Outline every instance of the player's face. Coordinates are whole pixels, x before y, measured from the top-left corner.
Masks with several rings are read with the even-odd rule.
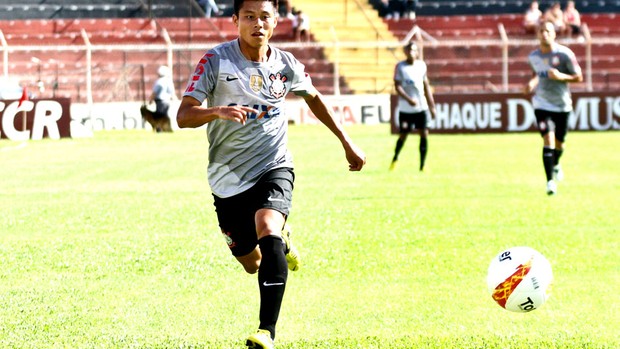
[[[552,23],[548,22],[544,22],[540,27],[538,31],[538,36],[541,46],[551,46],[556,38],[556,34],[555,29]]]
[[[240,39],[252,47],[257,48],[266,45],[271,37],[277,24],[277,14],[273,5],[270,1],[262,1],[245,1],[239,11],[239,15],[233,15],[233,21],[238,27]]]
[[[404,52],[407,57],[408,60],[412,60],[417,59],[418,55],[418,49],[416,45],[411,45],[411,48],[405,47]]]

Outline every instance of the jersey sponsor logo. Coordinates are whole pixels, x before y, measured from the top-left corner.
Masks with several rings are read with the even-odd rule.
[[[264,118],[267,119],[279,116],[281,112],[280,108],[272,106],[255,104],[251,106],[249,105],[243,105],[261,111],[258,113],[246,113],[248,119],[256,119],[256,120]],[[228,106],[235,106],[239,104],[233,103]]]
[[[286,93],[286,87],[284,83],[289,79],[285,76],[278,72],[277,74],[271,74],[269,77],[271,84],[269,88],[269,91],[272,97],[279,99],[283,97]]]
[[[250,78],[250,87],[254,92],[258,93],[262,89],[263,83],[263,77],[260,75],[251,75]]]
[[[200,79],[201,75],[205,72],[205,68],[204,66],[208,59],[214,56],[214,54],[210,53],[206,53],[201,59],[198,63],[192,76],[191,80],[188,85],[185,92],[187,93],[189,92],[193,92],[195,89],[195,83]]]

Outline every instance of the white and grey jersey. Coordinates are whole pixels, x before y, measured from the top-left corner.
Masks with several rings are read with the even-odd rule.
[[[245,125],[232,121],[217,119],[207,123],[207,133],[209,144],[209,156],[208,173],[209,183],[214,195],[224,198],[238,194],[252,187],[265,172],[275,168],[293,167],[292,157],[287,147],[287,135],[288,119],[284,112],[285,97],[289,91],[299,95],[313,95],[317,93],[305,68],[292,54],[270,46],[270,53],[266,62],[254,62],[247,59],[242,55],[237,39],[219,45],[208,51],[199,62],[188,83],[184,96],[190,96],[202,103],[206,98],[208,107],[240,105],[248,106],[261,111],[257,114],[249,113]]]
[[[408,64],[407,61],[401,61],[396,65],[394,73],[394,80],[399,82],[408,96],[418,100],[418,105],[413,106],[405,99],[399,95],[398,102],[398,108],[399,112],[412,113],[416,113],[428,110],[428,106],[425,94],[424,83],[427,77],[427,67],[424,61],[420,60],[414,60],[413,64]]]
[[[550,53],[542,53],[539,49],[532,51],[528,57],[528,61],[532,69],[539,79],[538,85],[535,90],[532,102],[534,108],[555,112],[568,112],[573,110],[571,94],[567,83],[548,78],[548,73],[549,69],[554,68],[562,73],[569,74],[575,74],[581,71],[580,67],[573,52],[568,47],[557,44],[554,44]]]

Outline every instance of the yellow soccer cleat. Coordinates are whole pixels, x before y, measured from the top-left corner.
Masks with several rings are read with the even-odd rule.
[[[285,224],[282,231],[282,238],[285,243],[285,249],[286,259],[288,267],[291,271],[296,271],[300,268],[301,264],[301,259],[297,250],[292,244],[290,234],[291,236],[291,229],[289,225]]]
[[[272,340],[270,331],[266,330],[259,329],[257,332],[249,336],[246,341],[246,346],[250,349],[275,349],[274,341]]]
[[[392,171],[396,168],[397,160],[393,160],[390,165],[389,170]]]

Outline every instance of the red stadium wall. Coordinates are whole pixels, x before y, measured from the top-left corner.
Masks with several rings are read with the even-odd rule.
[[[19,140],[90,136],[94,130],[124,129],[147,129],[139,114],[140,103],[119,103],[71,104],[68,98],[33,100],[24,101],[21,107],[18,100],[0,100],[0,137],[4,139]],[[457,134],[524,132],[536,132],[536,127],[533,109],[529,99],[521,94],[512,93],[504,94],[435,94],[437,116],[429,125],[434,134]],[[362,124],[367,125],[390,124],[391,133],[397,133],[395,114],[396,96],[385,94],[379,95],[367,95],[325,96],[328,104],[332,106],[336,117],[346,124]],[[574,110],[569,121],[569,129],[576,131],[607,131],[620,130],[620,93],[616,92],[573,93]],[[292,124],[316,124],[320,123],[313,115],[302,99],[296,98],[288,101],[285,113]],[[173,122],[178,104],[171,106],[170,114]],[[173,123],[174,130],[179,128]],[[24,113],[27,117],[24,124]]]
[[[522,94],[513,93],[499,94],[434,94],[438,116],[429,125],[433,133],[491,133],[536,131],[534,111],[529,99]],[[569,129],[577,131],[597,131],[620,130],[620,92],[582,92],[573,94],[574,111],[569,119]],[[391,124],[391,133],[398,133],[394,113],[392,113]],[[392,112],[396,109],[396,96],[391,96]]]
[[[21,140],[50,138],[57,139],[65,137],[71,137],[70,122],[71,124],[70,101],[68,98],[57,98],[59,99],[31,100],[21,101],[15,100],[10,100],[0,101],[0,138],[7,138],[13,140]]]

